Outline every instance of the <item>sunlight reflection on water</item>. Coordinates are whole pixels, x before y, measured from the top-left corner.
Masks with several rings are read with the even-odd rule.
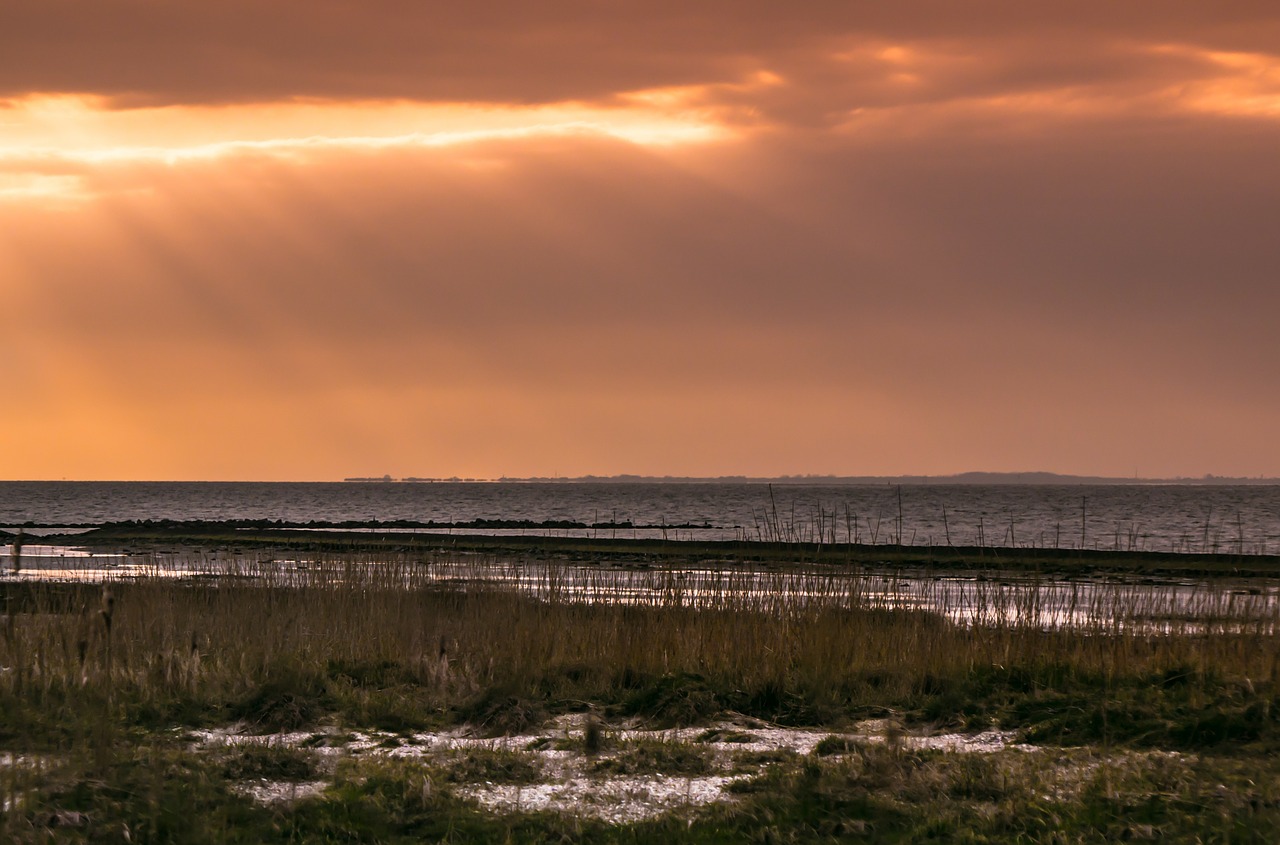
[[[1280,485],[1143,484],[1110,485],[862,484],[658,483],[340,483],[120,482],[0,482],[0,525],[77,525],[129,520],[282,520],[295,523],[368,521],[458,524],[481,520],[521,520],[533,527],[515,529],[522,534],[616,538],[759,540],[774,535],[793,540],[879,543],[975,545],[1263,554],[1280,549]],[[510,529],[467,527],[468,533],[501,533]],[[595,527],[536,527],[555,522]]]
[[[23,557],[22,572],[3,579],[97,581],[142,578],[196,578],[209,585],[225,580],[274,586],[337,588],[350,584],[413,589],[512,590],[553,602],[672,607],[694,610],[760,610],[780,613],[808,607],[933,612],[956,624],[1007,627],[1095,629],[1101,631],[1140,630],[1144,632],[1275,631],[1280,620],[1280,586],[1272,579],[1121,579],[1044,577],[1013,573],[937,574],[915,569],[896,571],[798,564],[764,567],[737,564],[648,566],[511,559],[474,555],[409,559],[368,555],[274,558],[264,554],[96,554],[50,546],[36,546],[43,554]]]

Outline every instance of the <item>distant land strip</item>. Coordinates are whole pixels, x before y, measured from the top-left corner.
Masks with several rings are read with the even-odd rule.
[[[1033,472],[971,472],[949,475],[847,476],[807,474],[764,477],[739,475],[706,477],[690,476],[653,476],[622,474],[609,476],[584,475],[578,476],[473,478],[469,477],[413,477],[395,478],[390,475],[374,477],[347,477],[342,481],[357,483],[651,483],[715,484],[872,485],[1167,485],[1280,485],[1280,478],[1259,476],[1253,477],[1223,476],[1208,474],[1202,476],[1165,478],[1086,476],[1037,471]]]

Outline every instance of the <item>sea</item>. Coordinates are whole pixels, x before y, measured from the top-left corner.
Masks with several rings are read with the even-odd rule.
[[[1280,553],[1280,484],[881,484],[714,482],[109,482],[25,481],[0,483],[0,530],[22,528],[32,537],[124,521],[268,521],[330,530],[343,523],[405,531],[695,540],[777,541],[1056,548],[1257,555]]]

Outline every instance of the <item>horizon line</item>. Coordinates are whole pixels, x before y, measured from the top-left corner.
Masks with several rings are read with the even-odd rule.
[[[351,476],[340,479],[77,479],[3,479],[0,483],[53,483],[118,484],[175,483],[208,484],[231,483],[252,484],[367,483],[590,483],[613,482],[644,483],[796,483],[841,484],[916,483],[1114,484],[1204,484],[1221,483],[1280,484],[1279,476],[1237,476],[1208,473],[1194,476],[1118,476],[1063,473],[1039,470],[1027,471],[988,471],[974,470],[948,474],[846,475],[831,473],[812,473],[773,475],[655,475],[624,473],[605,475],[588,474],[577,475],[473,477],[457,476]]]

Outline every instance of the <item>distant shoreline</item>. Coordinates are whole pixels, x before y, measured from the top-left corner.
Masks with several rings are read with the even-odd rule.
[[[1156,478],[1134,477],[1083,476],[1045,472],[1013,472],[1009,473],[969,472],[952,475],[852,476],[818,475],[795,475],[771,477],[743,476],[717,476],[713,477],[620,475],[607,476],[466,478],[460,477],[350,477],[342,479],[343,483],[439,484],[462,483],[509,484],[625,483],[644,484],[752,484],[858,486],[900,485],[1178,485],[1196,486],[1219,485],[1241,486],[1245,485],[1268,486],[1280,485],[1280,477],[1239,477],[1208,475],[1197,477]]]

